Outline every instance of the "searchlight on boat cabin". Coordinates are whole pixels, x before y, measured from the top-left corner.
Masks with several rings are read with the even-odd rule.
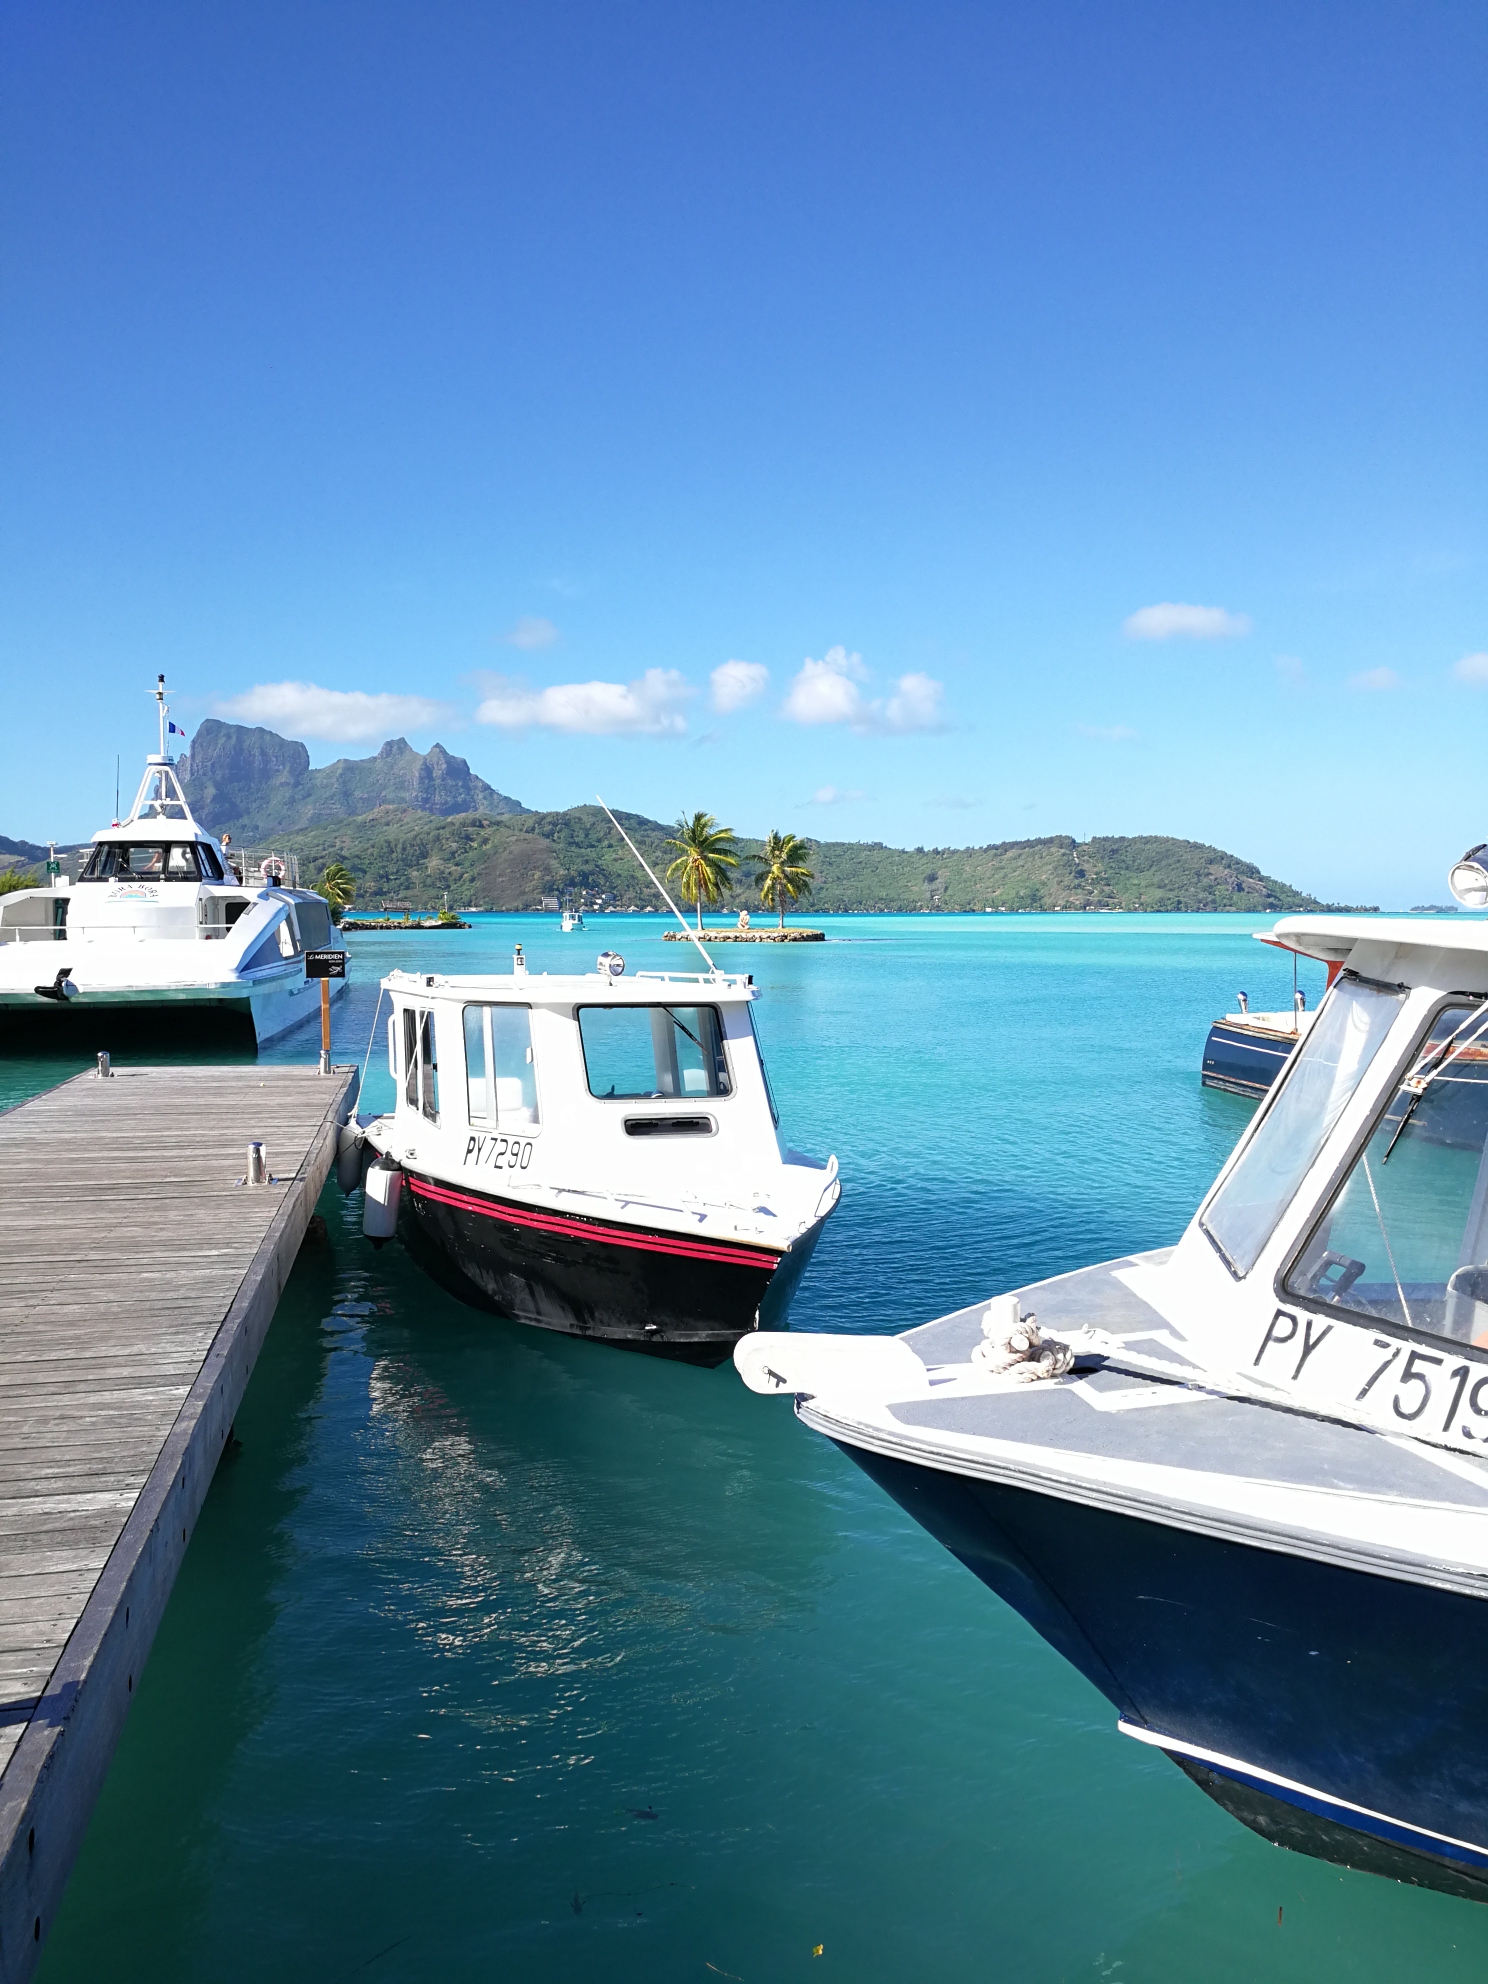
[[[1488,906],[1488,842],[1471,847],[1449,871],[1449,888],[1455,899],[1466,909],[1481,910]]]

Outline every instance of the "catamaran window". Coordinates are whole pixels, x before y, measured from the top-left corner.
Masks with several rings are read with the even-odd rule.
[[[115,881],[129,878],[196,882],[200,877],[196,846],[188,842],[174,842],[165,845],[105,843],[95,846],[80,876],[79,881]]]
[[[1286,1287],[1300,1300],[1364,1314],[1452,1338],[1488,1346],[1488,1004],[1476,1002],[1444,1010],[1354,1166],[1287,1276]]]
[[[302,899],[296,902],[294,910],[301,939],[306,949],[324,949],[331,947],[332,931],[329,908],[323,901]]]
[[[530,1029],[530,1009],[523,1005],[466,1005],[463,1015],[469,1121],[507,1129],[516,1126],[535,1127],[540,1121]]]
[[[220,882],[225,879],[222,866],[215,852],[203,843],[196,843],[197,859],[204,878]]]
[[[1201,1223],[1238,1275],[1249,1272],[1369,1066],[1401,1008],[1404,995],[1345,975],[1331,990],[1304,1042],[1295,1052],[1269,1106],[1235,1164],[1201,1215]]]
[[[409,1108],[420,1109],[431,1122],[439,1121],[438,1080],[434,1014],[432,1009],[419,1010],[408,1006],[403,1012],[403,1042],[404,1095]]]
[[[590,1093],[604,1099],[668,1098],[728,1095],[731,1089],[717,1009],[711,1007],[623,1006],[580,1007],[579,1022]]]

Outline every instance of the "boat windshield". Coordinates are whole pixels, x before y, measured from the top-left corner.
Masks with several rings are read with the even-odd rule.
[[[731,1093],[718,1010],[712,1007],[623,1006],[580,1007],[579,1023],[590,1094],[603,1099],[627,1099],[719,1096]]]
[[[198,882],[202,875],[196,844],[189,842],[173,842],[165,844],[102,843],[95,846],[79,878],[81,882],[113,881],[131,878],[170,881]]]
[[[1201,1225],[1238,1276],[1249,1272],[1336,1124],[1401,1009],[1405,994],[1345,974],[1328,994],[1309,1033],[1295,1053],[1253,1135],[1201,1215]]]
[[[1288,1291],[1305,1302],[1351,1311],[1462,1341],[1488,1346],[1488,1002],[1450,1006],[1439,1015],[1420,1054],[1286,1278]]]

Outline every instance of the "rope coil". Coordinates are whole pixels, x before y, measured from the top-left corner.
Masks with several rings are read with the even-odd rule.
[[[1043,1336],[1034,1313],[1023,1315],[1017,1295],[1006,1295],[989,1302],[982,1323],[982,1341],[975,1346],[971,1358],[972,1364],[992,1374],[1007,1374],[1020,1383],[1065,1376],[1073,1367],[1074,1351],[1068,1344]]]

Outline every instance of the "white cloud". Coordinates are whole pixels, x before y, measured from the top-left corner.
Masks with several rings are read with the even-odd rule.
[[[867,672],[858,653],[849,654],[842,645],[830,648],[821,661],[807,657],[793,681],[782,712],[790,720],[805,725],[860,721],[864,707],[858,683],[866,679]]]
[[[1078,733],[1087,737],[1118,743],[1136,740],[1139,734],[1135,729],[1122,725],[1104,726],[1093,726],[1085,724],[1078,724],[1074,727]]]
[[[1453,674],[1460,681],[1473,684],[1481,684],[1488,683],[1488,652],[1479,651],[1465,655],[1454,665]]]
[[[245,693],[216,704],[217,714],[236,722],[265,725],[299,739],[308,737],[335,742],[383,740],[406,731],[425,731],[452,718],[454,713],[448,704],[417,696],[326,689],[310,683],[290,681],[254,686]]]
[[[804,725],[847,724],[860,732],[902,734],[943,728],[943,685],[925,673],[911,672],[894,681],[887,699],[866,699],[860,686],[868,675],[860,656],[839,645],[829,649],[820,661],[807,657],[792,684],[781,713],[789,719]]]
[[[552,686],[539,690],[497,679],[476,711],[476,721],[508,729],[543,727],[572,734],[674,737],[685,733],[687,726],[683,706],[696,692],[677,670],[653,668],[629,684],[595,681]]]
[[[537,651],[553,646],[559,640],[559,632],[555,624],[545,617],[526,615],[519,618],[513,627],[497,638],[503,643],[525,651]]]
[[[808,803],[823,806],[861,802],[866,796],[864,792],[854,789],[839,789],[832,785],[826,785],[817,789]]]
[[[1130,639],[1159,641],[1177,638],[1208,640],[1238,637],[1249,633],[1252,624],[1248,615],[1232,613],[1223,608],[1171,602],[1163,602],[1139,609],[1124,620],[1122,632]]]
[[[893,692],[882,707],[881,726],[895,732],[923,731],[941,728],[943,724],[942,709],[943,685],[926,674],[917,672],[905,674],[893,684]]]
[[[763,693],[769,678],[768,668],[761,664],[731,658],[713,670],[711,676],[713,708],[720,713],[730,713],[747,705]]]
[[[1348,686],[1354,691],[1364,693],[1374,693],[1390,691],[1399,686],[1399,678],[1395,671],[1387,667],[1378,667],[1348,677]]]

